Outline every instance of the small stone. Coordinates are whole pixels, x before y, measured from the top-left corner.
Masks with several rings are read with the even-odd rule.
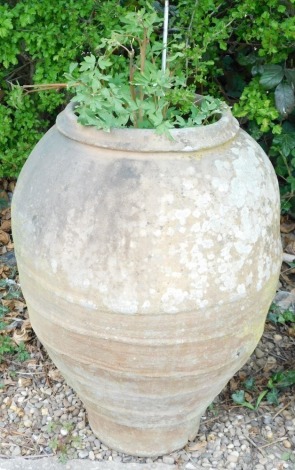
[[[164,464],[173,465],[175,462],[174,458],[170,456],[164,456],[163,458],[163,462]]]
[[[259,360],[258,358],[256,362],[258,366],[263,368],[265,366],[266,360],[265,358],[260,358]]]
[[[15,446],[12,452],[13,457],[14,456],[18,456],[21,455],[21,448],[19,446]]]
[[[255,354],[258,359],[259,359],[263,358],[265,354],[261,349],[257,348],[256,347]]]
[[[83,450],[78,453],[79,458],[84,459],[88,457],[89,456],[89,452],[87,450]]]
[[[276,358],[272,356],[269,356],[267,360],[268,365],[275,365],[277,362]]]
[[[95,447],[99,449],[101,445],[101,444],[100,440],[96,439],[95,438],[94,443]]]
[[[268,415],[267,415],[263,417],[263,420],[266,425],[268,425],[272,423],[272,417]]]
[[[186,464],[185,469],[188,470],[196,470],[196,466],[195,466],[191,463],[190,462]]]
[[[81,430],[85,428],[85,421],[82,421],[78,423],[77,426],[78,429]]]
[[[89,451],[89,455],[88,456],[90,460],[95,460],[95,455],[93,451]]]
[[[275,342],[279,342],[283,339],[281,335],[275,334],[274,336],[274,340]]]
[[[68,430],[63,428],[60,430],[60,434],[63,436],[67,436],[68,434]]]
[[[32,421],[28,419],[26,419],[26,421],[25,419],[23,423],[24,425],[24,426],[28,428],[32,427]]]
[[[291,444],[288,440],[284,440],[283,443],[284,447],[287,448],[291,448]]]
[[[236,463],[238,461],[239,455],[240,454],[236,455],[235,453],[233,453],[229,455],[227,459],[229,461],[227,462]]]

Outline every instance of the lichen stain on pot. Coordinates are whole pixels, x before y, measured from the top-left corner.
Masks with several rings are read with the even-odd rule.
[[[101,440],[115,449],[135,455],[152,456],[168,453],[185,445],[189,437],[196,434],[201,415],[231,377],[246,361],[259,341],[267,312],[274,295],[280,270],[281,250],[279,227],[280,208],[277,180],[268,158],[251,137],[239,129],[236,121],[229,112],[213,125],[175,132],[176,141],[170,141],[147,130],[114,130],[110,134],[79,126],[69,107],[58,117],[57,124],[41,140],[27,162],[19,178],[12,205],[13,233],[21,283],[33,327],[53,360],[84,402],[94,431]]]

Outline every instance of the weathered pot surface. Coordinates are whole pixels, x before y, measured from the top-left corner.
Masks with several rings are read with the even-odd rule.
[[[281,263],[281,248],[279,230],[279,196],[276,176],[268,159],[258,144],[240,128],[227,108],[217,123],[199,128],[172,130],[173,140],[155,135],[152,130],[118,129],[107,133],[79,125],[69,105],[58,117],[57,123],[40,141],[26,163],[19,178],[12,205],[13,234],[21,284],[34,330],[59,369],[84,402],[92,429],[104,443],[117,450],[140,456],[161,455],[182,447],[197,434],[200,419],[206,408],[234,374],[249,358],[262,334],[266,315],[276,289]]]

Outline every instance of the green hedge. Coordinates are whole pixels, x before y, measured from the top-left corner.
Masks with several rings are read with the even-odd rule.
[[[294,0],[234,0],[230,1],[206,0],[181,0],[171,2],[171,34],[176,34],[180,49],[185,52],[185,56],[176,61],[175,68],[188,68],[189,84],[194,84],[196,91],[222,97],[233,107],[233,111],[242,124],[265,149],[273,160],[287,202],[291,199],[295,190],[295,139],[294,90],[295,78],[294,63],[295,11]],[[80,60],[84,55],[94,51],[100,38],[106,36],[119,25],[119,20],[124,11],[145,4],[145,1],[120,0],[61,0],[57,2],[46,0],[13,0],[0,4],[0,177],[16,177],[34,145],[54,122],[56,115],[70,98],[65,90],[28,94],[20,101],[16,84],[26,84],[62,82],[71,62]],[[163,1],[150,1],[157,10],[163,10]]]

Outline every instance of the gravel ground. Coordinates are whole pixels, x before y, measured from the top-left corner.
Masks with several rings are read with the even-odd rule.
[[[35,347],[30,359],[24,362],[9,361],[4,376],[7,385],[0,395],[0,457],[35,456],[58,455],[61,461],[74,458],[120,462],[140,462],[144,463],[161,462],[172,465],[177,464],[179,469],[193,470],[196,465],[210,469],[237,469],[270,470],[295,469],[295,401],[291,393],[281,396],[279,407],[262,402],[256,411],[234,405],[229,398],[231,392],[237,388],[246,377],[259,377],[268,375],[271,370],[275,369],[282,352],[290,350],[289,339],[277,333],[274,327],[268,325],[264,336],[256,351],[246,365],[232,380],[228,386],[212,405],[203,418],[197,438],[183,449],[157,459],[137,458],[125,455],[108,448],[92,432],[88,424],[84,407],[71,388],[67,386],[39,344]]]
[[[73,459],[127,463],[163,463],[174,468],[192,470],[196,468],[250,470],[272,470],[295,469],[295,398],[290,387],[280,391],[277,404],[269,404],[265,397],[255,411],[234,403],[231,395],[241,390],[245,390],[245,400],[254,406],[260,393],[266,390],[269,379],[278,371],[295,369],[294,360],[295,325],[267,322],[264,334],[256,350],[246,365],[236,375],[207,411],[201,422],[198,436],[183,449],[155,459],[137,458],[114,451],[102,443],[91,431],[83,405],[71,388],[66,385],[63,379],[32,332],[25,304],[18,282],[17,271],[9,225],[10,217],[9,209],[0,207],[0,307],[5,310],[4,320],[6,325],[0,334],[11,336],[16,341],[23,340],[29,354],[6,354],[0,363],[0,458],[26,457],[34,459],[56,455],[63,462]],[[287,284],[281,286],[285,291],[291,281],[295,288],[295,276],[292,280],[290,269],[286,269],[283,276]],[[295,293],[279,292],[279,302],[288,302],[285,306],[290,308],[288,301]],[[5,198],[10,182],[0,194],[0,200]],[[254,388],[248,385],[254,378],[255,382]],[[295,244],[295,222],[292,238]],[[294,312],[295,300],[291,307]]]

